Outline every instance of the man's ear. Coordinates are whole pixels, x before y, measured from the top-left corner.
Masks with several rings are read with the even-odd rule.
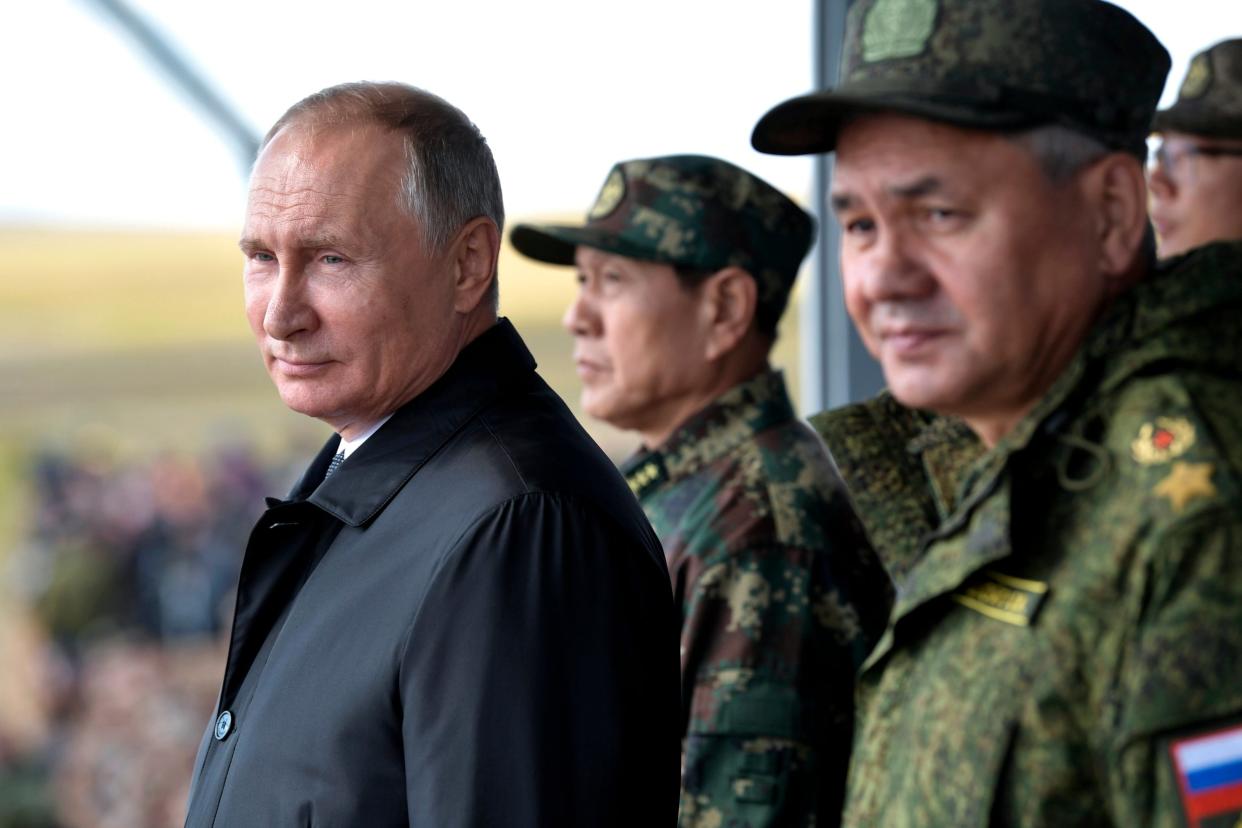
[[[499,250],[499,234],[495,224],[489,217],[481,216],[466,223],[459,231],[451,247],[452,260],[455,283],[455,311],[466,314],[473,312],[489,291],[495,277]]]
[[[735,266],[729,266],[718,271],[707,278],[701,285],[703,309],[708,327],[705,356],[710,360],[717,359],[735,349],[751,328],[757,310],[758,290],[756,281],[747,271]]]
[[[1122,153],[1114,153],[1097,162],[1087,173],[1087,195],[1094,207],[1095,225],[1100,260],[1098,264],[1100,271],[1112,282],[1127,280],[1135,271],[1135,265],[1143,247],[1143,240],[1148,225],[1146,180],[1142,166],[1136,158]]]

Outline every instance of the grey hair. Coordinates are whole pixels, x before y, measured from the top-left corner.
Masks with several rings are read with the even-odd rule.
[[[265,135],[260,150],[283,128],[292,124],[314,127],[373,123],[404,135],[409,163],[401,187],[400,206],[421,225],[424,240],[436,254],[442,252],[458,231],[469,220],[486,215],[503,234],[504,210],[500,181],[493,156],[482,133],[460,110],[438,96],[414,86],[398,83],[353,82],[330,87],[305,98],[288,109]]]
[[[1054,183],[1064,183],[1081,170],[1107,155],[1117,151],[1095,138],[1068,127],[1057,124],[1048,124],[1008,135],[1010,139],[1029,150],[1035,157],[1046,176]],[[1139,259],[1149,267],[1156,261],[1156,237],[1154,228],[1149,218],[1139,249]]]
[[[1046,176],[1055,183],[1064,182],[1085,167],[1114,151],[1095,138],[1073,129],[1059,124],[1047,124],[1010,134],[1009,138],[1027,149],[1035,156]]]

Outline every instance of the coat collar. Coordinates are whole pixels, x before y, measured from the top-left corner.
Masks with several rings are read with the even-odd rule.
[[[504,318],[466,346],[445,374],[415,398],[405,404],[326,481],[323,476],[340,440],[335,433],[325,444],[292,491],[288,502],[307,501],[355,528],[369,522],[446,442],[505,390],[528,381],[536,368],[535,360],[510,322]]]

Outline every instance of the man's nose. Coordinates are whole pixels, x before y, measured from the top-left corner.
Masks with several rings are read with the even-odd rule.
[[[299,270],[290,267],[282,266],[268,301],[263,323],[265,332],[272,338],[280,340],[288,340],[303,332],[313,330],[317,323],[317,318],[307,295],[307,289],[303,275]]]
[[[593,302],[583,290],[579,290],[573,301],[568,306],[562,318],[562,325],[572,336],[586,336],[597,335],[600,331],[601,326],[598,311]]]
[[[1148,179],[1149,190],[1152,195],[1158,198],[1167,199],[1174,195],[1176,188],[1175,182],[1169,171],[1163,163],[1157,163],[1149,168]]]
[[[866,298],[871,302],[895,301],[922,298],[935,291],[935,279],[917,255],[914,240],[895,228],[881,231],[872,247],[859,262],[851,263],[861,275],[860,286]]]

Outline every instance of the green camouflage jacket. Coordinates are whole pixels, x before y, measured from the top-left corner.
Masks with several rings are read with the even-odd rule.
[[[686,734],[680,824],[684,828],[759,828],[763,826],[829,826],[838,823],[851,732],[853,675],[882,630],[891,599],[888,581],[850,510],[843,489],[820,440],[793,412],[780,373],[768,372],[733,388],[685,424],[659,451],[638,453],[623,468],[664,546],[682,619],[681,656]]]
[[[1168,263],[1110,307],[1075,359],[1033,411],[992,450],[985,452],[963,424],[903,409],[888,397],[815,417],[869,533],[898,587],[889,625],[860,677],[854,760],[849,776],[845,824],[870,826],[1192,826],[1233,828],[1242,813],[1242,741],[1242,245],[1214,245]]]

